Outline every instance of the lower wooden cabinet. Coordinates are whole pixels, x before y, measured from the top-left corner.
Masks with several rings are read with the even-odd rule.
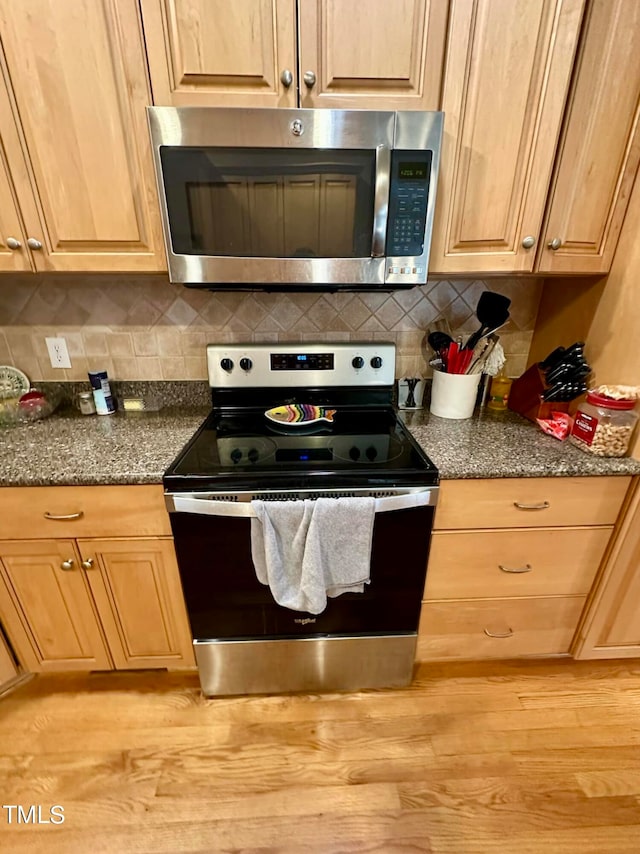
[[[1,631],[0,632],[0,694],[16,683],[20,676],[20,671],[9,649]]]
[[[419,660],[506,658],[534,655],[542,656],[568,653],[585,600],[583,597],[529,597],[509,599],[466,600],[426,602],[423,606],[419,631],[417,656]]]
[[[572,651],[576,658],[583,659],[630,657],[640,657],[640,552],[640,478],[637,478],[624,518],[614,538],[597,585],[590,600],[577,634]]]
[[[98,670],[117,668],[188,667],[193,665],[191,641],[171,538],[0,541],[0,617],[21,662],[31,671]]]
[[[619,515],[632,479],[628,477],[582,477],[443,481],[438,505],[423,600],[417,650],[417,660],[505,658],[570,654],[580,617],[619,520]]]

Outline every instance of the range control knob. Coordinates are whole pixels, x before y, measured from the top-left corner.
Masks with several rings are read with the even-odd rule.
[[[223,358],[220,363],[221,368],[228,373],[229,373],[233,370],[234,364],[232,360],[228,358]]]
[[[352,365],[354,369],[361,369],[364,365],[364,360],[361,356],[357,356],[352,359]]]
[[[243,371],[250,371],[253,365],[251,358],[242,357],[239,363],[240,367]]]
[[[230,457],[233,463],[236,464],[241,460],[242,456],[242,452],[239,448],[235,448],[230,452]]]
[[[352,446],[349,451],[349,456],[353,461],[357,461],[360,457],[361,454],[359,448],[356,446]]]
[[[382,365],[382,358],[378,356],[373,356],[370,361],[371,367],[375,369],[379,369]]]
[[[251,463],[256,463],[259,459],[259,452],[255,448],[251,448],[248,452],[248,458]]]
[[[378,452],[375,446],[369,446],[366,450],[365,452],[366,456],[370,461],[374,461],[376,458],[378,454]]]

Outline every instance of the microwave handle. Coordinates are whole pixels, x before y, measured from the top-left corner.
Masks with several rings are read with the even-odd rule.
[[[384,257],[388,216],[391,152],[387,145],[380,145],[376,147],[375,168],[374,213],[371,249],[371,257]]]

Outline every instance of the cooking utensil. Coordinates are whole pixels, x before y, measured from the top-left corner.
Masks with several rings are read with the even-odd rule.
[[[474,355],[466,373],[482,373],[485,365],[494,348],[499,341],[499,337],[494,334],[485,337],[481,340],[473,351]]]
[[[448,348],[452,340],[452,337],[446,333],[441,331],[436,331],[429,333],[427,340],[429,345],[436,355],[440,355],[442,350]]]
[[[480,339],[506,323],[509,317],[510,299],[500,294],[485,290],[480,297],[476,309],[476,316],[481,324],[480,328],[470,336],[465,345],[465,349],[473,350]]]

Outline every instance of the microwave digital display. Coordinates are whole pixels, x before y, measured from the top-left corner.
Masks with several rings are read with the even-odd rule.
[[[427,164],[423,162],[400,162],[398,169],[398,178],[405,180],[425,180],[427,177]]]

